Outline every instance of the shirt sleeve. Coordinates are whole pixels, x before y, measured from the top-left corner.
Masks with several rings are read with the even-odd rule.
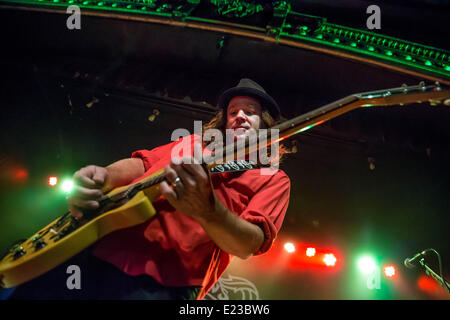
[[[247,207],[242,213],[240,217],[252,223],[260,226],[264,233],[264,241],[261,247],[254,255],[258,255],[266,252],[269,250],[279,231],[283,222],[289,204],[290,186],[290,178],[283,172],[281,171],[270,178],[267,183],[264,184],[260,191],[255,194]]]
[[[180,138],[177,140],[162,146],[155,148],[151,150],[138,150],[133,152],[131,156],[133,158],[140,158],[143,160],[146,173],[150,169],[152,165],[159,161],[162,157],[167,157],[167,154],[171,154],[171,151],[174,146],[180,143],[186,144],[180,148],[181,153],[177,156],[187,155],[191,155],[193,149],[189,146],[194,143],[198,141],[199,137],[195,135],[191,135],[184,137]],[[183,154],[186,149],[190,154]]]
[[[158,154],[159,150],[165,146],[160,146],[162,147],[158,147],[151,150],[142,150],[134,151],[131,155],[132,158],[141,158],[144,164],[145,171],[148,171],[154,163],[156,163],[160,158]]]

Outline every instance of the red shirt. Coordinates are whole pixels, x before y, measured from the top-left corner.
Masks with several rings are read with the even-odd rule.
[[[196,220],[177,211],[162,196],[153,203],[157,213],[151,220],[137,226],[117,231],[108,235],[99,241],[94,250],[96,256],[113,264],[129,275],[148,274],[162,284],[168,286],[205,286],[207,292],[224,271],[231,261],[231,255],[219,249]],[[265,241],[257,254],[262,254],[270,248],[282,224],[289,203],[290,180],[284,172],[279,170],[273,175],[261,175],[259,168],[242,172],[217,173],[210,176],[216,194],[229,210],[244,219],[261,227],[265,235]],[[180,143],[182,138],[169,144],[150,150],[141,150],[133,153],[131,157],[138,157],[143,160],[146,173],[135,182],[167,166],[170,162],[172,148]],[[192,139],[184,140],[199,141],[199,137],[191,135]],[[214,251],[215,258],[211,259]]]

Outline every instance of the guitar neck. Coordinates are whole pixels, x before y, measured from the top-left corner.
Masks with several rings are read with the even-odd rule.
[[[431,102],[435,101],[440,102],[450,99],[450,90],[441,88],[438,84],[436,85],[426,86],[422,83],[416,86],[402,87],[384,90],[379,90],[365,93],[353,94],[292,119],[275,126],[269,129],[278,130],[278,139],[275,140],[271,139],[271,130],[267,130],[267,140],[263,143],[259,142],[251,148],[261,149],[300,133],[310,129],[327,121],[360,107],[403,105],[413,103],[419,103],[427,101]],[[128,187],[127,191],[135,189],[141,190],[158,184],[165,179],[162,170],[153,175],[142,180]],[[248,144],[243,148],[236,150],[234,145],[228,146],[222,149],[222,155],[234,155],[234,159],[241,159],[250,152]],[[224,156],[219,162],[217,159],[206,166],[208,170],[226,161]],[[111,193],[106,196],[110,200],[115,197],[119,197],[119,193],[113,193],[114,189]]]
[[[352,95],[329,104],[287,121],[271,128],[279,130],[279,134],[280,140],[283,140],[312,128],[336,117],[360,107],[360,103],[357,97]]]

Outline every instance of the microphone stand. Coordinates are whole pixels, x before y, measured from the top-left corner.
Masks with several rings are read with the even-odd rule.
[[[425,263],[425,259],[423,257],[419,262],[425,269],[425,273],[435,279],[438,283],[438,284],[446,289],[449,294],[450,292],[450,288],[449,290],[450,285],[449,283],[444,280],[446,279],[444,279],[437,274]]]

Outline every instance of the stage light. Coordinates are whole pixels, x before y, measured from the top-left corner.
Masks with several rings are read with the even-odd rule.
[[[337,260],[334,254],[329,253],[331,254],[325,254],[324,259],[323,257],[323,262],[324,262],[326,266],[335,266]]]
[[[25,169],[21,168],[17,168],[13,170],[13,178],[15,182],[23,182],[27,180],[28,176],[28,171]]]
[[[72,190],[74,185],[72,180],[66,180],[62,183],[61,188],[65,193],[70,193]]]
[[[284,248],[287,252],[291,253],[295,252],[295,247],[293,243],[289,242],[287,242],[286,244],[285,242]]]
[[[54,186],[58,183],[58,178],[56,176],[52,176],[48,178],[48,184],[53,187]]]
[[[383,270],[384,270],[384,272],[385,276],[390,278],[395,276],[396,272],[396,270],[394,266],[390,265],[389,266],[385,266]]]
[[[427,275],[422,275],[417,281],[417,285],[419,289],[429,294],[434,294],[438,293],[442,289],[434,279]]]
[[[316,252],[316,249],[311,247],[310,247],[306,249],[306,256],[311,257],[315,256]]]
[[[360,270],[363,274],[370,274],[375,270],[376,266],[375,260],[372,257],[368,256],[362,256],[358,261],[358,266]]]

